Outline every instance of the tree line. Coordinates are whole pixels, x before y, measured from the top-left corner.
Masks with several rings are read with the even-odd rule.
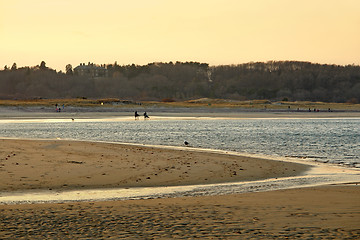
[[[5,66],[0,72],[0,99],[58,98],[106,98],[110,97],[133,100],[184,100],[198,98],[216,98],[240,100],[260,99],[301,101],[347,102],[360,103],[360,66],[356,65],[342,66],[338,65],[316,64],[308,62],[288,61],[255,62],[233,65],[210,66],[206,63],[192,62],[186,62],[150,63],[146,65],[139,65],[131,64],[127,65],[109,64],[95,65],[106,70],[106,75],[96,76],[77,74],[69,63],[66,67],[66,72],[57,71],[46,66],[43,60],[38,66],[17,68],[16,62],[10,67]]]

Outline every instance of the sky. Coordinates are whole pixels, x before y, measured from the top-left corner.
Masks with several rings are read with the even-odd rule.
[[[116,62],[121,65],[134,63],[141,65],[153,62],[197,61],[216,65],[239,64],[248,62],[293,60],[298,61],[308,61],[316,63],[346,65],[351,64],[360,65],[360,0],[101,0],[0,0],[0,70],[6,65],[10,67],[15,62],[18,67],[39,65],[44,60],[49,68],[65,71],[65,65],[70,64],[74,67],[82,63],[110,64]]]

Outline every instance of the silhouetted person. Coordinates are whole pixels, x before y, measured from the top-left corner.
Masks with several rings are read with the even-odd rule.
[[[144,113],[144,119],[150,118],[149,117],[145,111]]]
[[[140,116],[136,110],[135,112],[135,119],[136,121],[139,117]]]

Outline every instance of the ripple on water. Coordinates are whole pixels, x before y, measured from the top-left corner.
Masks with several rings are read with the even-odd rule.
[[[256,119],[180,120],[142,121],[131,121],[109,120],[105,121],[88,119],[81,122],[73,122],[69,121],[59,122],[46,121],[42,122],[16,122],[0,123],[0,137],[70,139],[81,140],[136,143],[164,145],[171,146],[181,146],[186,139],[194,147],[198,147],[250,153],[263,154],[273,156],[295,156],[299,158],[311,159],[323,162],[348,165],[358,167],[360,160],[360,119]]]

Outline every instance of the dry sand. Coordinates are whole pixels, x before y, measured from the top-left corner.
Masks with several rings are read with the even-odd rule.
[[[292,239],[296,238],[311,239],[360,239],[360,190],[359,186],[341,185],[232,195],[197,197],[99,202],[80,202],[53,204],[0,205],[0,239],[71,239],[101,239],[106,238],[119,239],[171,239],[175,238],[190,239]],[[146,186],[161,186],[250,180],[297,175],[309,168],[305,165],[221,154],[132,146],[117,144],[70,141],[46,140],[17,140],[1,139],[0,144],[0,191],[9,191],[27,189],[57,189]]]
[[[293,176],[308,169],[308,166],[294,163],[227,155],[223,154],[144,147],[119,144],[56,140],[20,140],[0,139],[0,191],[8,191],[26,189],[50,189],[121,187],[168,186],[227,182],[264,179],[274,177]]]

